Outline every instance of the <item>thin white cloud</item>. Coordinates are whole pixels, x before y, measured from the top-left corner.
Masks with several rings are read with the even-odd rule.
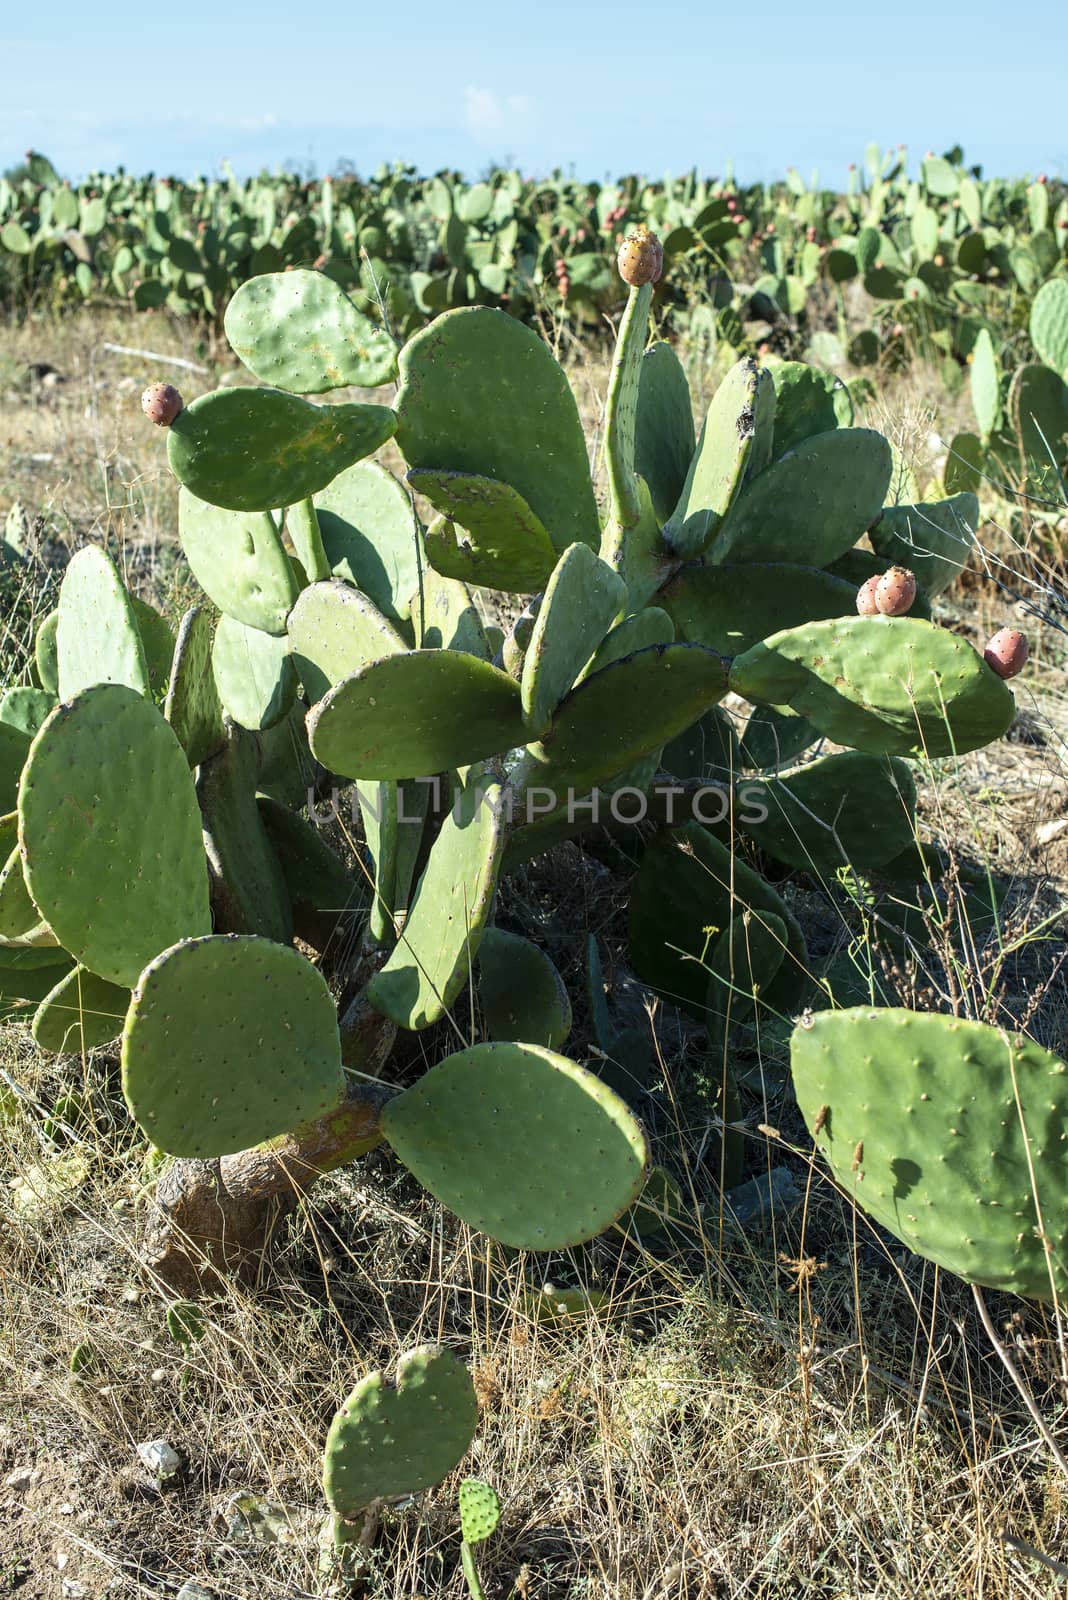
[[[536,119],[536,101],[526,94],[500,94],[484,87],[468,86],[463,90],[463,122],[469,134],[481,142],[498,142],[502,137],[514,139],[527,134],[533,129]]]

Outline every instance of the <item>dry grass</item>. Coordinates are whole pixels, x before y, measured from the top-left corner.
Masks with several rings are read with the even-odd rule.
[[[297,1600],[330,1592],[318,1569],[319,1461],[328,1418],[355,1380],[411,1344],[441,1338],[472,1364],[484,1417],[465,1469],[493,1481],[506,1506],[502,1529],[480,1556],[488,1595],[526,1600],[759,1600],[986,1600],[1064,1595],[1066,1577],[1038,1559],[1068,1560],[1063,1484],[977,1325],[968,1291],[911,1256],[852,1210],[807,1159],[809,1143],[783,1084],[781,1035],[753,1048],[746,1122],[750,1174],[786,1168],[800,1197],[746,1232],[723,1218],[717,1198],[718,1145],[699,1033],[666,1007],[651,1018],[660,1071],[650,1132],[685,1193],[689,1225],[646,1245],[617,1234],[548,1261],[501,1250],[454,1222],[380,1154],[323,1181],[282,1229],[261,1284],[208,1301],[204,1337],[185,1350],[165,1330],[166,1295],[138,1274],[135,1230],[146,1181],[144,1150],[125,1113],[112,1056],[42,1060],[16,1025],[4,1030],[0,1089],[0,1589],[33,1600],[174,1593],[192,1577],[222,1600]],[[230,369],[182,328],[151,317],[8,329],[0,356],[5,448],[0,507],[17,497],[60,545],[105,536],[140,587],[177,606],[189,583],[174,552],[174,497],[159,437],[140,424],[136,396],[156,366],[102,351],[106,340],[182,355],[212,369],[182,386],[197,393]],[[879,975],[888,995],[944,1007],[949,990],[976,1016],[1023,1018],[1053,1048],[1068,1049],[1062,939],[1034,933],[1065,896],[1068,837],[1045,826],[1068,814],[1063,646],[1054,620],[1031,628],[1037,665],[1024,682],[1019,737],[920,778],[924,828],[967,862],[987,861],[1005,885],[1001,945]],[[625,999],[621,898],[611,873],[572,850],[509,881],[500,910],[510,924],[535,928],[576,994],[584,930],[595,928]],[[387,1517],[368,1587],[372,1596],[462,1596],[454,1481]],[[1044,1310],[994,1299],[995,1312],[1051,1421],[1065,1409],[1058,1327]],[[950,431],[922,374],[883,393],[879,419],[921,476],[931,425]],[[800,881],[788,891],[817,955],[864,936],[864,909],[842,896],[831,906]],[[989,577],[963,594],[953,621],[978,632],[1011,616],[1012,596]],[[554,1322],[536,1304],[545,1279],[603,1294],[598,1314]],[[182,1451],[183,1474],[161,1493],[137,1467],[135,1443],[160,1436]],[[276,1507],[275,1542],[254,1542],[234,1505],[248,1493]],[[574,379],[588,421],[596,422],[604,370],[578,365]],[[66,382],[28,386],[20,375],[28,360],[52,364]],[[572,1049],[581,1058],[590,1026],[579,1007]],[[1014,554],[1008,529],[990,537],[997,560]]]

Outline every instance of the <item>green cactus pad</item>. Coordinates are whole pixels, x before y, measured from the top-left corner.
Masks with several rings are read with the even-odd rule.
[[[0,948],[0,1021],[19,1020],[28,1021],[37,1006],[71,968],[71,958],[59,948]]]
[[[808,437],[851,425],[853,418],[853,405],[847,387],[831,373],[801,362],[787,361],[770,368],[776,396],[773,449],[773,458],[777,459]]]
[[[773,705],[788,705],[834,741],[877,754],[940,756],[965,753],[1002,737],[1013,720],[1016,705],[1010,691],[967,641],[917,618],[856,617],[818,622],[774,635],[732,662],[729,686],[747,699]]]
[[[626,306],[617,328],[613,360],[607,387],[603,435],[604,458],[608,483],[609,523],[625,530],[640,522],[642,501],[634,465],[637,404],[642,360],[646,340],[653,289],[651,283],[630,289]]]
[[[780,896],[727,847],[697,823],[662,832],[646,847],[630,900],[629,943],[631,959],[638,975],[666,998],[704,1019],[712,951],[717,937],[748,908],[769,927],[772,916],[785,923],[787,948],[781,970],[763,998],[784,1010],[796,1002],[807,983],[807,953],[801,929]]]
[[[464,472],[507,482],[524,498],[559,552],[577,540],[596,547],[599,539],[598,518],[578,409],[563,371],[537,333],[505,313],[477,307],[446,312],[413,337],[400,353],[401,386],[396,400],[398,445],[410,467]]]
[[[747,911],[731,920],[712,946],[708,963],[709,975],[707,1002],[711,1027],[717,1034],[729,1024],[741,1024],[753,1015],[755,1003],[768,992],[786,957],[788,935],[784,919],[772,913]],[[714,1063],[718,1038],[709,1040]]]
[[[398,1156],[430,1193],[472,1227],[505,1244],[519,1249],[550,1250],[572,1247],[604,1231],[638,1197],[645,1180],[649,1155],[643,1130],[622,1100],[583,1067],[542,1047],[507,1043],[477,1045],[446,1058],[383,1108],[382,1131]],[[538,1160],[528,1160],[533,1139]]]
[[[479,950],[479,1000],[486,1033],[491,1040],[527,1042],[558,1051],[570,1033],[572,1020],[571,1004],[559,972],[546,954],[527,939],[494,927],[485,931]]]
[[[135,596],[131,596],[131,603],[144,650],[152,699],[159,703],[165,695],[171,672],[176,641],[169,624],[153,607]]]
[[[287,717],[293,705],[297,689],[297,676],[287,636],[278,637],[247,626],[224,614],[216,627],[212,656],[212,670],[220,702],[225,712],[243,727],[252,731],[273,727]]]
[[[37,927],[41,920],[41,915],[31,898],[25,880],[23,865],[17,842],[13,841],[0,870],[0,936],[6,940],[21,939]]]
[[[787,564],[706,565],[686,565],[658,596],[658,602],[671,616],[680,639],[702,644],[726,656],[735,657],[773,633],[814,620],[856,614],[856,587],[813,567]]]
[[[811,566],[824,567],[853,545],[880,513],[892,475],[891,447],[882,435],[871,430],[850,428],[810,436],[773,463],[739,494],[711,547],[710,556],[715,563],[793,561],[802,555]]]
[[[339,681],[383,658],[404,652],[407,647],[395,628],[364,593],[339,580],[332,580],[311,585],[302,592],[289,617],[288,630],[294,666],[310,703],[315,704]]]
[[[665,747],[662,756],[663,769],[677,778],[685,780],[714,778],[725,780],[739,772],[742,762],[733,718],[719,706],[713,706]]]
[[[561,556],[550,580],[524,658],[522,681],[522,707],[527,726],[539,734],[545,730],[555,709],[574,684],[578,674],[600,644],[626,600],[626,588],[620,577],[585,544],[574,544]]]
[[[293,934],[292,911],[283,870],[268,838],[256,802],[259,749],[254,735],[232,726],[226,746],[199,767],[195,788],[203,822],[203,841],[211,874],[212,899],[215,929],[229,933],[256,934],[286,945]]]
[[[464,583],[438,573],[432,567],[425,570],[419,592],[413,599],[413,619],[416,641],[420,649],[463,651],[488,661],[491,654],[482,620],[471,589]]]
[[[499,1525],[501,1514],[501,1502],[496,1492],[489,1484],[477,1479],[467,1479],[460,1486],[458,1494],[462,1539],[469,1545],[475,1545],[491,1537]]]
[[[1068,384],[1049,368],[1032,364],[1020,367],[1014,375],[1008,398],[1009,413],[1031,490],[1047,490],[1054,496],[1060,492],[1059,479],[1068,457]]]
[[[446,1349],[425,1345],[404,1354],[398,1363],[395,1385],[388,1382],[381,1372],[372,1373],[358,1384],[334,1418],[328,1431],[323,1464],[323,1483],[327,1501],[336,1514],[351,1520],[375,1500],[410,1494],[432,1487],[456,1467],[468,1450],[478,1425],[478,1407],[472,1379],[466,1367]]]
[[[321,974],[296,950],[257,937],[211,936],[186,940],[164,951],[143,971],[131,1001],[122,1043],[122,1088],[131,1115],[154,1145],[172,1155],[208,1158],[241,1151],[326,1114],[339,1104],[345,1090],[335,1003]]]
[[[467,981],[493,906],[505,837],[501,786],[477,766],[455,797],[412,898],[402,932],[386,964],[368,981],[367,996],[374,1007],[405,1029],[422,1029],[441,1019]]]
[[[369,920],[369,935],[374,942],[387,947],[394,943],[396,931],[393,921],[397,912],[396,879],[399,838],[398,802],[400,786],[393,780],[377,783],[356,783],[356,791],[359,801],[365,843],[374,867],[374,893]]]
[[[343,471],[315,499],[322,542],[334,576],[351,583],[368,595],[377,608],[396,625],[409,618],[412,597],[418,587],[420,570],[419,537],[411,500],[403,486],[376,462],[364,460]]]
[[[0,722],[0,815],[7,815],[15,809],[21,775],[30,751],[32,741],[29,733],[6,722]]]
[[[467,653],[448,650],[424,650],[388,657],[338,683],[307,716],[311,751],[325,767],[344,776],[365,779],[423,777],[520,746],[527,737],[522,719],[519,686],[508,675]]]
[[[223,612],[247,626],[273,634],[285,633],[287,615],[297,597],[299,586],[270,511],[242,512],[224,509],[199,499],[184,484],[179,491],[178,517],[181,542],[194,576],[214,604]]]
[[[389,407],[356,404],[318,405],[277,389],[232,388],[213,391],[182,410],[168,432],[168,457],[173,474],[200,499],[231,510],[253,512],[289,505],[321,491],[341,471],[374,452],[394,434],[397,419]]]
[[[1029,327],[1031,340],[1042,362],[1068,383],[1068,283],[1062,278],[1050,278],[1038,291],[1032,304]]]
[[[59,617],[58,608],[45,617],[37,631],[35,642],[35,663],[41,687],[52,694],[59,694],[59,678],[57,636]]]
[[[260,382],[299,394],[317,394],[348,386],[373,387],[390,382],[396,370],[396,347],[386,331],[372,324],[353,304],[338,284],[317,271],[299,269],[261,274],[242,284],[228,303],[223,325],[232,349]]]
[[[312,917],[326,925],[343,926],[346,918],[367,905],[368,896],[362,876],[353,874],[326,843],[319,829],[273,799],[262,795],[257,798],[257,805],[268,838],[279,862],[293,908],[298,920]]]
[[[132,603],[112,559],[101,549],[91,545],[77,552],[66,570],[60,592],[56,641],[60,697],[68,702],[83,689],[102,683],[123,684],[146,696],[150,693],[148,666]]]
[[[442,516],[427,533],[425,546],[429,563],[442,575],[482,586],[526,594],[545,588],[558,557],[546,530],[519,493],[508,484],[470,474],[416,469],[407,475],[414,492],[422,494]]]
[[[163,711],[185,751],[190,766],[195,767],[222,748],[226,741],[221,706],[212,669],[213,628],[210,615],[206,609],[195,606],[183,616],[177,639],[169,684]]]
[[[795,868],[831,877],[846,864],[866,873],[890,861],[914,842],[916,791],[910,765],[899,759],[848,751],[824,756],[784,776],[745,782],[745,804],[735,812],[736,822],[767,853]],[[762,820],[746,821],[761,809],[768,813]]]
[[[52,712],[33,742],[19,793],[20,841],[30,894],[61,944],[96,975],[130,988],[151,957],[177,940],[209,931],[208,882],[195,791],[186,756],[170,726],[147,698],[124,685],[112,684],[91,687]]]
[[[53,1053],[84,1052],[108,1044],[121,1033],[130,999],[130,989],[112,984],[78,966],[63,976],[41,1002],[33,1018],[32,1031],[35,1044]]]
[[[648,647],[673,643],[675,639],[675,626],[665,611],[656,606],[649,606],[625,618],[605,636],[576,681],[581,681],[617,661]]]
[[[886,565],[897,564],[910,568],[929,597],[939,595],[958,577],[976,548],[976,531],[979,520],[979,503],[974,493],[965,492],[938,503],[887,507],[869,536],[873,549]]]
[[[264,730],[259,737],[261,757],[257,786],[259,792],[268,795],[293,809],[300,810],[308,803],[309,792],[315,783],[316,766],[308,745],[304,706],[298,700],[287,719],[268,730]]]
[[[755,770],[778,769],[789,765],[822,736],[805,718],[772,706],[755,706],[748,717],[740,741],[739,761],[742,766]]]
[[[559,706],[551,727],[541,741],[530,748],[525,778],[528,787],[546,787],[560,792],[568,786],[580,794],[621,773],[683,731],[726,693],[727,663],[715,653],[697,645],[673,644],[647,648],[616,662],[582,681]]]
[[[655,342],[644,352],[640,368],[635,429],[634,467],[647,484],[657,517],[662,526],[668,521],[681,497],[695,449],[695,430],[688,382],[684,369],[673,348],[665,342]]]
[[[31,739],[36,733],[49,713],[57,703],[57,695],[45,689],[32,687],[16,687],[7,690],[0,699],[0,722],[23,732]]]
[[[664,529],[664,541],[679,557],[697,556],[710,543],[741,490],[757,432],[757,398],[761,375],[752,359],[739,362],[728,372],[714,395],[679,501]],[[768,416],[760,418],[762,428],[770,434],[774,414],[772,405]]]
[[[1064,1136],[1068,1104],[1068,1065],[1030,1040],[1003,1030],[948,1016],[862,1007],[805,1017],[791,1038],[792,1071],[798,1102],[820,1150],[841,1186],[872,1216],[912,1249],[972,1282],[1045,1301],[1068,1290],[1068,1180]],[[1048,1254],[1039,1235],[1044,1229],[1049,1241]]]

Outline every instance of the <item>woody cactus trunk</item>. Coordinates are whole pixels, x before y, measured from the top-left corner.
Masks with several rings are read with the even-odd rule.
[[[40,628],[33,699],[0,707],[7,859],[0,895],[4,995],[36,1003],[35,1037],[50,1048],[83,1049],[121,1036],[123,1086],[130,1113],[153,1147],[172,1158],[158,1179],[148,1262],[183,1287],[225,1265],[254,1265],[275,1213],[320,1174],[384,1141],[427,1189],[468,1223],[511,1246],[539,1250],[574,1245],[610,1227],[639,1197],[650,1165],[640,1114],[648,1063],[607,1009],[596,944],[590,954],[590,996],[600,1049],[586,1065],[561,1053],[570,1031],[570,999],[545,952],[492,921],[500,879],[534,856],[641,810],[649,825],[629,832],[631,965],[650,989],[704,1021],[720,1078],[724,1185],[740,1175],[737,1103],[730,1072],[730,1028],[756,1015],[792,1017],[818,993],[801,929],[783,897],[743,858],[742,843],[818,878],[915,864],[913,759],[958,755],[1003,736],[1015,713],[1011,690],[967,641],[930,621],[931,602],[968,560],[978,514],[970,493],[928,507],[886,506],[892,462],[886,438],[853,424],[848,392],[826,374],[801,364],[737,364],[720,383],[698,436],[683,368],[668,344],[646,342],[656,261],[646,234],[620,258],[633,271],[604,410],[605,506],[599,509],[578,409],[566,375],[537,334],[499,309],[451,310],[396,349],[328,277],[301,269],[252,279],[229,302],[226,332],[257,386],[223,388],[179,409],[150,396],[180,488],[181,544],[209,602],[185,616],[178,633],[127,591],[105,552],[86,548],[69,565],[56,614]],[[471,1040],[404,1088],[389,1078],[395,1037],[444,1020],[474,980]],[[918,580],[910,615],[858,614],[858,589],[887,566],[886,551]],[[357,797],[364,873],[329,848],[319,822],[328,795]],[[399,378],[392,404],[307,398]],[[494,592],[517,618],[506,633],[483,622],[471,589]],[[403,481],[370,457],[390,439],[407,467]],[[810,758],[822,739],[844,748]]]

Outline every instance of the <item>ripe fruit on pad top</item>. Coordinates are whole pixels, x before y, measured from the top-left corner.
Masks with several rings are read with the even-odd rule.
[[[1029,649],[1026,637],[1018,630],[1007,628],[999,630],[989,641],[984,649],[984,660],[1001,679],[1010,679],[1021,672],[1028,659]]]
[[[881,614],[889,616],[902,616],[909,611],[916,597],[917,586],[915,576],[909,569],[895,565],[877,579],[874,592],[876,608]]]
[[[876,597],[876,589],[881,580],[880,575],[874,575],[861,585],[857,594],[856,605],[858,614],[865,616],[870,616],[878,614],[879,610]]]
[[[630,286],[639,287],[645,284],[659,282],[663,268],[663,247],[657,235],[644,225],[640,225],[622,241],[617,256],[617,263],[620,276]]]
[[[141,402],[143,413],[154,423],[160,426],[170,426],[184,407],[183,397],[177,388],[167,383],[156,383],[146,388],[143,392]]]

